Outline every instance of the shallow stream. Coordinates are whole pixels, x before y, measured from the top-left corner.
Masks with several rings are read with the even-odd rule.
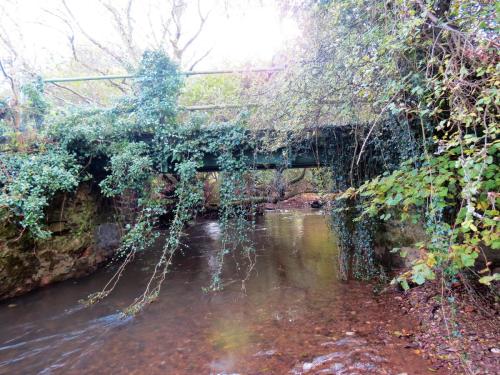
[[[189,228],[184,253],[177,258],[162,290],[160,299],[134,318],[121,319],[118,312],[132,302],[143,290],[160,252],[160,247],[142,254],[130,266],[115,291],[100,304],[85,309],[78,301],[101,288],[113,273],[113,266],[104,268],[87,278],[60,283],[0,304],[0,374],[401,374],[430,374],[427,363],[408,346],[408,341],[394,335],[412,324],[387,297],[375,297],[370,284],[358,282],[340,282],[337,277],[337,249],[325,216],[319,211],[268,212],[258,220],[253,236],[257,248],[256,266],[242,290],[242,272],[237,272],[236,260],[229,256],[226,261],[225,280],[227,284],[222,292],[206,293],[202,290],[209,285],[220,234],[217,221],[201,220]]]

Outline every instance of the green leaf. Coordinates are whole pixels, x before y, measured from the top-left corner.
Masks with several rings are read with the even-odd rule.
[[[412,269],[412,279],[416,284],[421,285],[427,280],[433,280],[435,279],[435,275],[433,271],[424,263],[421,263],[414,265]]]
[[[495,273],[495,274],[487,276],[484,276],[479,279],[479,282],[486,285],[492,285],[490,284],[494,281],[499,281],[500,279],[500,275],[499,273]]]

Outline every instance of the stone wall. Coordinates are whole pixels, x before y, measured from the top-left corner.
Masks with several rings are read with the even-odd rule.
[[[53,234],[49,240],[35,240],[26,234],[19,236],[19,231],[10,223],[0,223],[0,299],[16,296],[49,284],[71,278],[84,276],[94,271],[112,256],[120,241],[120,230],[118,225],[111,223],[112,215],[110,206],[103,203],[102,199],[87,186],[83,186],[74,194],[59,195],[51,204],[47,211],[47,226]]]
[[[376,232],[374,241],[375,253],[379,262],[389,269],[395,269],[411,267],[414,261],[420,257],[420,250],[414,246],[415,243],[427,240],[427,235],[421,223],[413,224],[407,222],[403,223],[395,221],[390,221],[381,225]],[[403,257],[398,253],[392,253],[391,250],[395,248],[400,248],[405,256]]]

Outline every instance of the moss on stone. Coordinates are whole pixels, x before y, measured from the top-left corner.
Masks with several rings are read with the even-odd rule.
[[[45,240],[34,240],[28,235],[24,234],[20,236],[19,231],[14,225],[6,222],[0,224],[0,299],[20,294],[40,286],[72,277],[86,274],[94,270],[109,254],[104,255],[95,247],[94,231],[105,216],[101,212],[103,208],[99,196],[91,191],[90,186],[82,185],[75,194],[60,194],[53,200],[46,213],[46,225],[52,231],[52,236]]]

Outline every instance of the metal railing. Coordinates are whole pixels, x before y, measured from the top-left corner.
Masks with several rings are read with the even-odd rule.
[[[123,74],[121,75],[110,75],[94,76],[72,77],[51,78],[47,79],[43,79],[43,82],[48,83],[58,83],[69,82],[88,81],[109,80],[130,79],[134,79],[139,77],[134,74]],[[181,74],[187,76],[219,74],[243,74],[248,73],[271,72],[282,71],[285,67],[275,67],[271,68],[242,69],[234,70],[190,71],[181,72]]]

